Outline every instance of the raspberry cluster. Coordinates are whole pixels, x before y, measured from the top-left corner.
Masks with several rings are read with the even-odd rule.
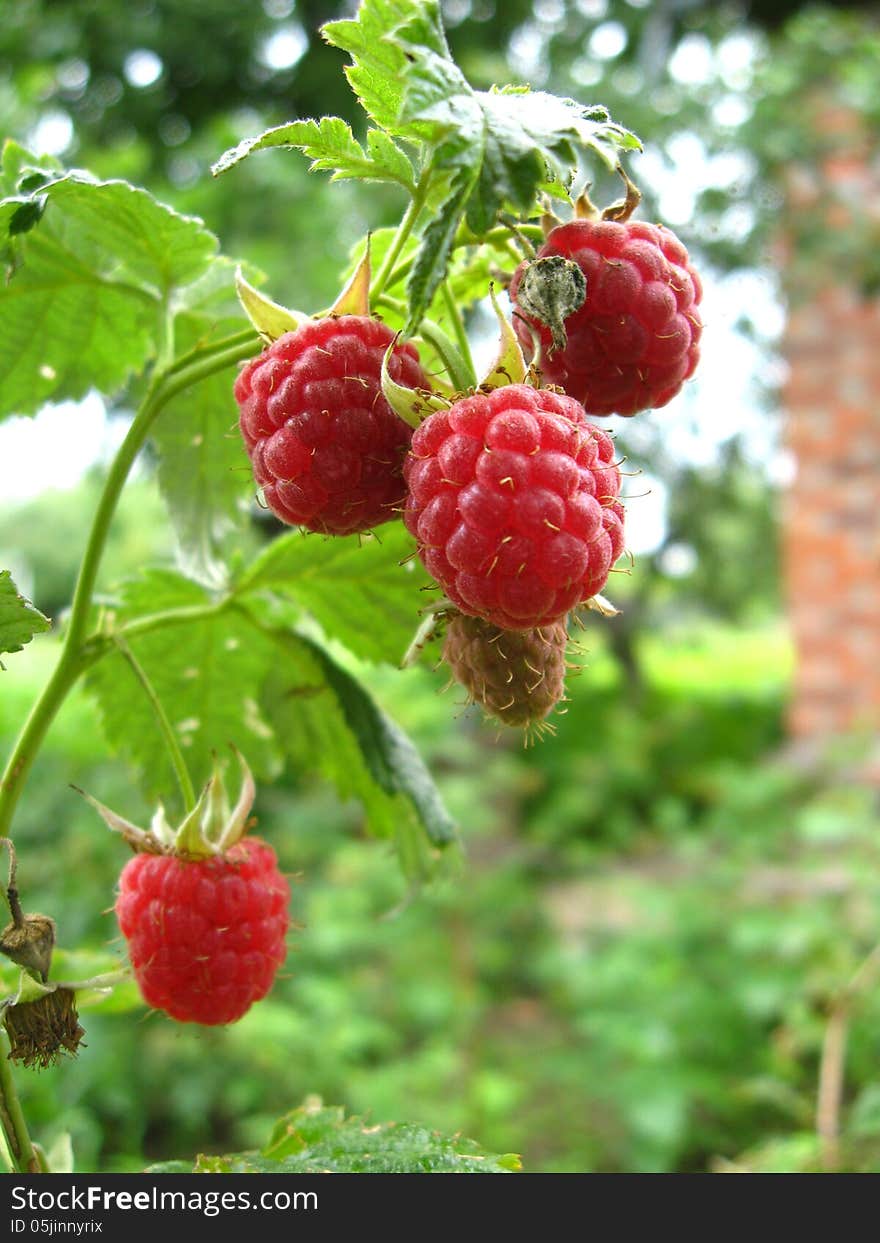
[[[623,546],[623,508],[619,501],[620,478],[610,437],[587,421],[582,407],[569,396],[523,384],[513,384],[459,400],[448,410],[432,414],[415,432],[404,472],[409,491],[404,514],[406,525],[417,540],[424,565],[458,609],[506,630],[528,630],[556,621],[581,602],[601,591]]]
[[[239,373],[233,390],[240,409],[240,427],[258,485],[270,510],[284,522],[325,534],[340,535],[366,531],[393,518],[406,493],[401,468],[411,440],[411,428],[392,411],[381,390],[381,361],[395,334],[380,321],[367,316],[347,315],[311,320],[295,331],[283,334]],[[396,345],[388,365],[391,378],[405,388],[429,387],[412,344]]]
[[[669,229],[640,221],[576,220],[553,228],[535,258],[560,256],[575,263],[587,279],[584,303],[565,320],[566,345],[555,350],[549,325],[517,304],[517,296],[527,265],[521,264],[511,281],[510,294],[518,337],[528,357],[533,354],[535,332],[541,343],[540,371],[544,383],[556,385],[583,404],[590,415],[631,415],[648,408],[665,406],[697,368],[702,323],[698,307],[703,293],[700,281],[683,244]]]

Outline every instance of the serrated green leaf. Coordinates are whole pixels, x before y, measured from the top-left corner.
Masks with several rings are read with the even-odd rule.
[[[320,120],[297,120],[274,128],[227,151],[212,168],[215,175],[226,171],[256,151],[277,147],[300,150],[312,160],[309,171],[327,171],[333,174],[332,180],[351,178],[393,181],[412,191],[414,187],[412,165],[407,157],[385,132],[373,129],[368,131],[366,151],[355,138],[349,125],[339,117],[325,117]]]
[[[124,586],[121,601],[109,621],[117,627],[130,621],[125,638],[176,731],[194,783],[205,781],[215,754],[233,743],[262,778],[275,776],[283,752],[301,772],[321,774],[334,784],[342,797],[361,800],[373,833],[394,840],[405,872],[413,880],[424,880],[437,869],[437,847],[453,841],[453,828],[438,793],[413,745],[349,673],[341,669],[319,646],[286,626],[273,627],[266,619],[261,599],[247,597],[248,609],[223,598],[214,600],[197,584],[172,571],[154,571]],[[111,651],[91,669],[86,687],[96,699],[107,739],[136,769],[145,797],[164,801],[173,817],[178,808],[173,774],[152,706],[124,657]]]
[[[406,65],[406,55],[388,37],[396,27],[410,19],[415,6],[411,0],[362,0],[355,19],[334,21],[323,25],[321,32],[327,42],[351,55],[353,64],[345,69],[348,80],[364,109],[377,124],[392,131],[399,114],[402,95],[401,85]]]
[[[493,1154],[480,1147],[475,1141],[458,1136],[446,1136],[417,1124],[391,1122],[372,1124],[359,1117],[346,1117],[342,1108],[325,1106],[317,1099],[312,1099],[280,1120],[264,1150],[220,1156],[199,1156],[190,1170],[197,1173],[484,1173],[511,1173],[522,1168],[517,1154]],[[179,1162],[150,1167],[150,1172],[183,1172]]]
[[[212,769],[214,753],[226,752],[233,743],[259,777],[271,777],[278,770],[280,758],[276,740],[258,705],[259,688],[270,673],[277,654],[245,620],[233,612],[211,613],[212,597],[197,584],[175,572],[155,570],[125,585],[115,619],[117,626],[132,618],[177,609],[204,609],[207,615],[196,620],[187,618],[128,640],[128,644],[153,687],[177,736],[196,787],[206,781]],[[122,654],[107,654],[89,671],[86,686],[97,702],[107,741],[133,766],[146,799],[164,801],[172,813],[179,809],[173,772],[150,702]]]
[[[181,216],[145,192],[120,181],[101,182],[71,172],[48,184],[39,192],[47,204],[37,225],[14,237],[14,267],[0,297],[0,413],[28,414],[48,400],[80,399],[92,386],[108,394],[117,391],[133,373],[141,370],[154,352],[174,289],[194,282],[207,268],[217,247],[216,240],[197,219]],[[16,216],[0,203],[0,223],[7,227],[2,247]]]
[[[335,692],[349,728],[355,736],[373,780],[389,795],[402,794],[410,801],[432,842],[440,847],[455,840],[455,826],[444,806],[438,790],[413,743],[394,721],[384,713],[361,684],[316,645],[314,650],[322,666],[326,679]]]
[[[384,169],[384,179],[397,181],[410,191],[414,190],[413,170],[411,161],[396,143],[383,130],[371,129],[367,133],[367,149],[373,169]],[[371,174],[367,175],[379,176],[378,172]]]
[[[414,881],[426,880],[438,867],[437,847],[449,846],[455,839],[454,827],[432,780],[409,738],[378,707],[364,688],[316,644],[289,629],[273,628],[255,618],[260,630],[276,645],[276,675],[265,683],[261,706],[296,769],[318,772],[333,784],[342,799],[356,798],[362,803],[371,832],[394,841],[404,873]]]
[[[434,165],[437,170],[453,171],[463,185],[465,168],[470,171],[473,193],[466,207],[469,226],[480,235],[491,229],[501,211],[510,208],[522,215],[532,215],[537,208],[537,194],[548,181],[567,186],[577,170],[579,151],[591,151],[612,169],[617,166],[620,149],[639,149],[637,138],[611,121],[606,110],[518,86],[474,92],[451,57],[443,35],[438,0],[426,0],[387,38],[403,50],[405,62],[401,108],[391,132],[409,138],[408,126],[434,146]]]
[[[338,640],[356,655],[368,660],[399,664],[418,622],[418,612],[424,601],[419,590],[429,582],[413,555],[415,544],[400,523],[384,525],[376,535],[327,539],[295,532],[274,539],[242,576],[235,590],[239,596],[270,589],[294,601],[317,620],[327,636]]]
[[[409,318],[404,330],[404,335],[410,335],[416,331],[439,286],[446,276],[452,247],[465,206],[472,189],[473,169],[466,168],[453,178],[447,198],[424,230],[407,283]]]
[[[3,197],[31,192],[47,183],[63,172],[63,167],[56,158],[48,155],[35,155],[13,139],[6,138],[0,152],[0,191]]]
[[[256,489],[237,423],[237,409],[232,392],[237,369],[231,364],[202,380],[195,389],[187,389],[168,402],[153,426],[152,439],[159,455],[158,482],[173,523],[179,545],[181,565],[187,575],[207,584],[217,584],[223,575],[221,545],[231,531],[243,529],[247,519],[247,506]],[[219,339],[241,330],[247,322],[228,313],[237,307],[231,275],[233,263],[217,260],[204,279],[189,288],[189,305],[175,317],[175,344],[178,353],[207,348]],[[254,333],[254,354],[260,351],[260,341]]]
[[[50,629],[51,623],[46,617],[18,592],[9,570],[2,570],[0,574],[0,653],[11,653],[19,651],[36,635]]]

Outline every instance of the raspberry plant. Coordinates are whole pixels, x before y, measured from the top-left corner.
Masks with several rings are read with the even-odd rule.
[[[510,320],[499,310],[500,356],[486,377],[475,374],[465,317],[472,305],[516,279],[543,244],[552,202],[571,211],[582,161],[621,171],[621,157],[641,144],[600,106],[584,106],[525,86],[474,91],[450,57],[435,0],[364,0],[355,18],[324,27],[325,39],[350,57],[345,73],[369,120],[364,142],[339,118],[294,120],[236,146],[215,164],[234,194],[235,165],[271,147],[300,151],[332,178],[387,182],[399,189],[403,213],[396,229],[376,229],[341,266],[343,291],[330,309],[311,314],[282,307],[271,298],[272,279],[222,255],[209,228],[158,202],[144,189],[74,170],[8,141],[1,157],[0,240],[8,285],[0,296],[2,414],[32,414],[45,403],[81,398],[94,388],[133,413],[127,433],[107,474],[61,634],[59,662],[13,746],[0,791],[0,831],[7,839],[33,761],[62,702],[78,682],[98,703],[108,746],[131,768],[142,796],[160,802],[150,830],[138,830],[122,814],[95,804],[139,853],[122,870],[115,912],[146,1004],[166,1011],[174,1020],[218,1024],[233,1021],[267,992],[286,952],[288,882],[278,872],[272,845],[245,834],[254,790],[286,766],[327,779],[343,797],[361,802],[374,836],[393,842],[409,885],[431,878],[456,849],[455,829],[418,752],[338,654],[340,646],[360,661],[399,663],[407,650],[418,659],[433,632],[447,624],[446,657],[455,676],[500,722],[540,725],[563,694],[568,615],[587,607],[609,610],[599,594],[624,544],[620,478],[609,434],[589,423],[583,392],[553,388],[552,352],[542,333],[516,322],[532,363],[527,365]],[[77,1006],[98,1001],[129,972],[110,955],[105,970],[85,980],[63,980],[63,944],[50,970],[55,924],[46,916],[24,917],[12,872],[8,888],[13,923],[3,936],[17,967],[3,1008],[15,1058],[38,1065],[77,1049]],[[158,458],[158,483],[177,532],[177,565],[147,567],[110,597],[95,594],[106,538],[121,493],[138,454],[149,440]],[[367,1153],[361,1127],[354,1145],[363,1168],[475,1169],[472,1146],[425,1142],[413,1157],[403,1129],[383,1157],[386,1132],[376,1127]],[[47,1167],[40,1147],[32,1143],[7,1059],[0,1057],[1,1114],[10,1163],[21,1171]],[[48,628],[49,622],[0,573],[0,647],[5,653]],[[243,550],[255,496],[293,530],[277,535],[249,560]],[[236,808],[229,809],[216,757],[231,744],[242,757],[244,789]],[[579,340],[595,277],[561,305],[559,332],[573,319],[565,350]],[[273,1138],[263,1153],[218,1159],[216,1169],[265,1169],[285,1155]],[[336,1127],[340,1152],[354,1124],[341,1114],[309,1107],[323,1119],[317,1145]],[[52,944],[21,946],[51,923]],[[654,260],[621,253],[644,277]],[[83,901],[107,904],[83,882]],[[242,438],[230,433],[237,398]],[[486,1168],[516,1168],[501,1157]]]

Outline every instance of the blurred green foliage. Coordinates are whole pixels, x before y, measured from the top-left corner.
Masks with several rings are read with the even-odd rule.
[[[156,1015],[86,1011],[87,1045],[76,1061],[22,1080],[25,1108],[41,1137],[71,1130],[79,1169],[137,1169],[147,1162],[259,1146],[278,1114],[314,1092],[378,1121],[399,1119],[475,1137],[490,1150],[520,1152],[527,1170],[704,1170],[721,1159],[778,1169],[817,1160],[811,1129],[825,1007],[873,942],[880,912],[875,805],[864,787],[821,785],[763,758],[779,741],[790,653],[775,630],[682,632],[644,645],[648,688],[641,708],[629,706],[612,659],[594,650],[554,740],[524,751],[516,734],[500,739],[470,711],[451,727],[452,697],[434,695],[441,675],[372,671],[372,689],[421,743],[463,828],[468,858],[461,876],[404,907],[398,869],[362,836],[358,807],[339,806],[318,786],[262,788],[255,809],[286,870],[303,876],[294,890],[295,931],[286,973],[269,998],[227,1031],[184,1028]],[[71,779],[136,818],[145,812],[119,768],[102,759],[92,707],[78,696],[63,710],[35,773],[19,828],[20,884],[27,906],[55,913],[63,946],[121,951],[110,913],[121,848],[66,784]],[[857,1168],[880,1169],[875,1130],[880,999],[871,995],[853,1021],[844,1119]],[[38,639],[16,656],[34,686],[52,658],[52,640]],[[30,689],[25,683],[0,703],[4,734],[20,718]]]

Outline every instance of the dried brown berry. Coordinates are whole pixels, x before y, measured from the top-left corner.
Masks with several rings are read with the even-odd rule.
[[[64,1051],[75,1056],[85,1033],[79,1023],[74,990],[67,988],[59,987],[33,1001],[12,1005],[5,1010],[4,1020],[11,1047],[9,1058],[27,1068],[46,1068],[54,1064]]]

